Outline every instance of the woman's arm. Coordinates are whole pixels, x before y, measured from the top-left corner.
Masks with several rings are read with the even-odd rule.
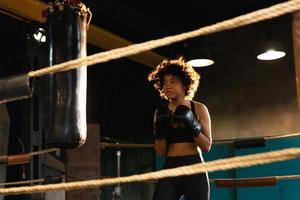
[[[167,145],[165,139],[161,139],[159,140],[155,139],[154,146],[155,151],[158,155],[162,156],[166,156],[167,152]]]
[[[195,103],[196,113],[197,113],[199,117],[199,121],[202,127],[202,130],[200,134],[196,137],[194,137],[195,142],[200,148],[203,152],[209,152],[209,151],[211,148],[212,143],[211,128],[211,121],[209,112],[207,108],[204,104],[199,103]]]
[[[156,137],[154,137],[154,149],[157,154],[161,156],[165,156],[167,153],[167,144],[165,140],[166,139],[156,139]],[[152,127],[155,127],[156,120],[157,110],[156,111],[154,115],[154,124],[153,122],[154,126]]]

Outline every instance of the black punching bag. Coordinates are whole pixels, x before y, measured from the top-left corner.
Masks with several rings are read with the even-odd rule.
[[[86,65],[85,66],[69,71],[52,74],[41,78],[45,89],[42,93],[45,95],[41,97],[43,102],[42,115],[42,123],[45,136],[45,140],[48,147],[69,148],[73,148],[78,147],[84,143],[86,139],[86,96],[87,78]],[[49,66],[70,60],[86,56],[86,46],[87,10],[64,5],[63,9],[53,8],[49,10],[47,21],[47,39],[49,54]]]

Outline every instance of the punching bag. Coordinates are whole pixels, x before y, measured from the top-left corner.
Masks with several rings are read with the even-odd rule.
[[[86,141],[86,96],[87,78],[86,65],[70,71],[51,74],[42,78],[44,88],[42,99],[43,103],[42,120],[43,128],[45,135],[45,140],[48,147],[69,148],[73,148],[81,146]],[[59,9],[55,7],[49,10],[47,18],[47,39],[49,58],[49,66],[70,60],[86,56],[86,26],[88,12],[80,7],[71,7],[67,5],[63,5]]]

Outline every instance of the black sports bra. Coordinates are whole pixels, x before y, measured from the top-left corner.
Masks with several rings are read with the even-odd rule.
[[[176,143],[193,142],[194,142],[194,140],[191,134],[190,134],[188,129],[184,127],[178,126],[176,127],[172,122],[170,123],[169,132],[167,136],[166,141],[169,144]],[[197,116],[195,110],[195,105],[193,101],[191,101],[191,109],[195,116]]]

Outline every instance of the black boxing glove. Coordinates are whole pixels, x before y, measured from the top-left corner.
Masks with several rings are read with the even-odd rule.
[[[180,122],[189,130],[190,130],[193,137],[197,137],[201,132],[202,131],[202,127],[201,125],[196,118],[193,112],[187,106],[183,105],[178,105],[172,117],[172,120],[174,120],[174,122]]]
[[[168,133],[170,125],[170,112],[167,106],[162,106],[158,108],[155,113],[154,133],[155,140],[156,139],[165,139]]]

